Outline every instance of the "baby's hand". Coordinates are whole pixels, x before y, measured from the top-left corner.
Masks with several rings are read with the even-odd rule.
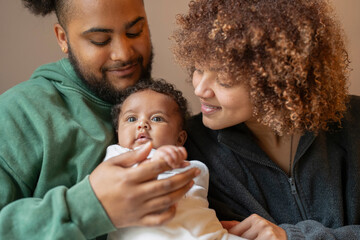
[[[185,148],[181,146],[165,145],[158,148],[153,156],[152,155],[151,161],[155,161],[161,159],[165,160],[169,166],[169,167],[173,169],[177,168],[181,168],[185,167],[189,165],[189,162],[185,161],[187,157],[187,152]]]

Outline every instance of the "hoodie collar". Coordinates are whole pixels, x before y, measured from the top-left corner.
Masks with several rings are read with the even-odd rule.
[[[64,58],[59,61],[61,65],[65,71],[69,80],[65,83],[66,82],[62,82],[63,85],[69,85],[70,87],[76,85],[77,87],[75,88],[80,89],[81,89],[82,92],[95,101],[103,105],[108,105],[110,106],[111,104],[101,99],[92,92],[86,85],[83,80],[80,79],[76,73],[73,67],[68,58]]]

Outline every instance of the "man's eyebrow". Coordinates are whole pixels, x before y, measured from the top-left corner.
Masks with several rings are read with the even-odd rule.
[[[87,34],[96,32],[107,33],[113,33],[114,31],[115,30],[110,29],[95,27],[93,27],[83,32],[82,35],[86,35]],[[130,22],[125,25],[125,28],[128,29],[135,25],[136,24],[140,21],[142,21],[146,19],[143,17],[137,17],[135,20]]]
[[[95,28],[91,28],[83,32],[82,35],[85,35],[89,33],[99,32],[106,33],[111,33],[115,32],[111,29],[100,28],[94,27]]]
[[[140,21],[142,21],[146,19],[143,17],[139,17],[141,16],[137,17],[134,21],[130,22],[125,25],[125,28],[128,29],[135,25],[136,24]]]

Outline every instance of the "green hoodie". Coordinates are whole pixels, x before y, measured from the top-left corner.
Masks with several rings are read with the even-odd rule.
[[[111,105],[99,99],[90,92],[76,75],[71,65],[67,59],[63,59],[58,62],[45,65],[37,69],[29,80],[18,85],[4,93],[0,97],[0,210],[0,239],[93,239],[115,229],[102,206],[96,197],[89,183],[88,176],[102,160],[107,146],[114,143],[115,137],[111,122],[110,113]]]

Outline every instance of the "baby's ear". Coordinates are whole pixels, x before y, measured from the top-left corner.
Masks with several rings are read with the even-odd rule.
[[[183,146],[187,138],[187,132],[185,130],[181,130],[179,134],[177,142],[177,146]]]

